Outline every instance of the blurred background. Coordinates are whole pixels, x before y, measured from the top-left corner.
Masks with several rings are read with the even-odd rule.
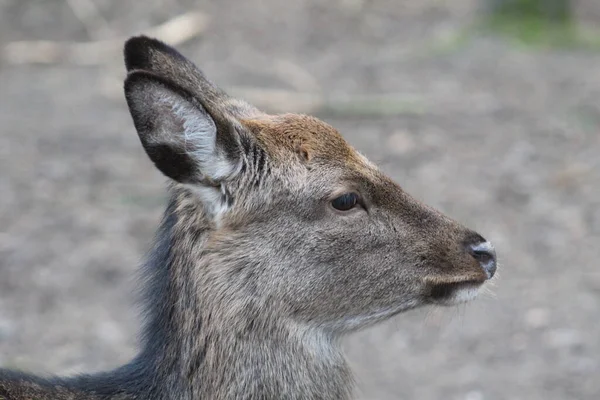
[[[135,271],[151,240],[165,203],[165,179],[154,169],[141,148],[122,95],[123,64],[120,50],[125,37],[145,31],[175,44],[221,86],[266,110],[313,113],[338,128],[344,136],[415,196],[471,226],[495,243],[501,266],[494,286],[474,303],[456,308],[416,310],[348,338],[345,345],[357,378],[359,399],[545,399],[600,399],[600,53],[600,3],[595,0],[272,0],[218,1],[0,0],[0,366],[64,374],[113,368],[134,355],[139,321],[134,301]]]

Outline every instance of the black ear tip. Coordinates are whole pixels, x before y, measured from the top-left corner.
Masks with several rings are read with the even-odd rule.
[[[137,36],[129,39],[125,42],[124,49],[124,54],[125,64],[128,71],[136,69],[143,69],[151,63],[150,54],[151,48],[156,46],[156,44],[161,43],[157,40],[144,36]]]
[[[125,42],[124,49],[124,58],[127,71],[131,71],[137,69],[141,69],[152,70],[152,54],[154,51],[172,56],[172,57],[183,58],[176,50],[163,42],[159,40],[142,35],[138,36],[132,37]]]

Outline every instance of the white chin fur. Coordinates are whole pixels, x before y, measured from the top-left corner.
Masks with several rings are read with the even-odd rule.
[[[447,305],[456,305],[466,303],[473,300],[478,296],[479,292],[479,287],[473,286],[468,286],[470,287],[465,287],[455,290],[453,294],[449,297],[441,301],[440,304]]]

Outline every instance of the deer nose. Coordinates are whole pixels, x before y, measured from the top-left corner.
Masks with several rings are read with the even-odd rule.
[[[489,241],[480,242],[480,243],[468,246],[468,251],[471,256],[477,260],[486,273],[489,280],[493,277],[496,271],[497,267],[496,252],[493,246]]]

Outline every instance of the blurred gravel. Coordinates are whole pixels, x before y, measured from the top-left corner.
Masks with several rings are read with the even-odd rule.
[[[357,376],[361,399],[525,399],[530,400],[599,399],[600,387],[600,199],[600,54],[577,51],[547,51],[517,48],[496,38],[478,37],[455,44],[451,35],[472,18],[476,1],[339,0],[331,1],[168,1],[122,2],[96,1],[117,35],[134,33],[192,8],[207,12],[213,19],[209,32],[181,48],[222,86],[238,85],[289,89],[292,85],[272,69],[274,62],[292,63],[308,73],[325,94],[404,93],[413,97],[421,112],[375,118],[321,115],[413,194],[480,231],[496,245],[501,264],[500,275],[490,293],[467,307],[413,311],[348,339],[346,346]],[[149,244],[164,204],[164,181],[143,154],[123,100],[106,95],[107,77],[123,77],[120,58],[99,67],[0,65],[0,365],[46,372],[68,373],[112,368],[134,355],[138,322],[134,301],[135,269]],[[86,31],[63,1],[0,0],[0,44],[23,39],[87,40]]]

